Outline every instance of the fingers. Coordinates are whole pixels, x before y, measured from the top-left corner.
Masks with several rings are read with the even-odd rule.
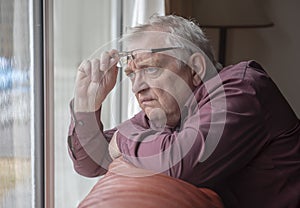
[[[117,75],[118,71],[116,66],[118,61],[118,51],[116,50],[112,50],[108,52],[107,51],[102,53],[100,59],[96,58],[89,60],[85,60],[82,62],[78,68],[77,77],[76,76],[76,81],[82,83],[82,80],[84,83],[89,82],[99,83],[105,76],[109,79],[114,80]]]
[[[98,59],[92,59],[91,62],[91,68],[92,66],[91,73],[91,80],[94,82],[99,82],[103,75],[103,73],[108,73],[106,72],[110,73],[106,75],[110,76],[112,70],[110,69],[116,69],[116,66],[118,59],[116,55],[119,52],[115,50],[111,50],[110,52],[103,52],[101,55],[100,60]]]
[[[121,153],[119,149],[117,143],[117,139],[116,141],[118,131],[116,131],[113,136],[110,142],[108,147],[109,153],[112,159],[115,159],[121,156]]]
[[[78,68],[75,86],[75,92],[76,110],[80,109],[82,111],[92,111],[99,108],[101,104],[107,95],[113,88],[116,82],[118,71],[116,66],[118,59],[114,57],[117,51],[113,50],[111,51],[102,53],[101,57],[83,61]]]
[[[119,59],[117,53],[118,55],[118,51],[116,50],[112,50],[109,52],[104,52],[101,54],[101,58],[100,61],[101,59],[100,70],[103,71],[108,71],[109,69],[116,68],[117,63]]]
[[[109,69],[110,57],[109,53],[107,52],[103,52],[101,55],[101,59],[100,70],[103,71],[107,71]]]
[[[111,58],[110,59],[110,66],[112,66],[108,72],[110,77],[111,76],[114,77],[115,80],[118,73],[118,69],[117,64],[119,60],[118,53],[118,51],[114,49],[110,51],[109,54]]]
[[[89,61],[87,60],[83,60],[81,64],[79,65],[78,70],[79,71],[86,74],[90,74],[90,70],[91,66]]]
[[[90,75],[91,73],[91,63],[87,60],[83,60],[79,67],[78,68],[77,76],[76,79],[79,80],[80,80]]]
[[[100,60],[98,59],[92,59],[91,62],[91,81],[94,82],[99,82],[100,80]]]
[[[116,66],[119,60],[118,53],[118,51],[114,49],[110,51],[110,55],[112,58],[111,57],[110,62],[111,66],[117,67]]]

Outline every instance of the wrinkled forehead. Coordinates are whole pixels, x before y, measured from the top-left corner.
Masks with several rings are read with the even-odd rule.
[[[141,32],[136,32],[124,35],[122,39],[121,38],[122,50],[125,51],[130,51],[140,49],[155,49],[162,48],[177,47],[181,49],[179,50],[168,50],[159,52],[159,54],[164,54],[185,62],[186,58],[186,52],[184,49],[186,48],[184,42],[178,37],[168,32],[156,31],[143,31]]]
[[[146,49],[174,47],[182,47],[182,44],[177,40],[176,36],[166,32],[156,31],[144,31],[142,32],[137,32],[125,35],[122,39],[123,48],[128,51],[138,49]]]

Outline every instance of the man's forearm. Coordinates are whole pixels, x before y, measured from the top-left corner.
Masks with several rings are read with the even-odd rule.
[[[69,144],[72,143],[73,144],[68,146],[69,152],[69,154],[73,162],[74,168],[75,171],[81,175],[88,177],[96,177],[105,174],[107,170],[107,168],[103,167],[92,157],[87,152],[84,147],[81,146],[76,134],[75,134],[68,137],[69,143]],[[91,151],[91,150],[92,149],[88,150]]]
[[[69,130],[68,143],[70,156],[74,164],[74,168],[79,174],[90,177],[93,177],[101,175],[105,173],[111,161],[108,151],[108,143],[114,131],[103,132],[103,126],[100,120],[100,110],[95,112],[83,113],[77,113],[75,114],[71,104],[71,112],[72,118]]]

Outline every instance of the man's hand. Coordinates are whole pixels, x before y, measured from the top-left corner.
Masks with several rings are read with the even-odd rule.
[[[98,110],[106,97],[113,88],[115,86],[118,72],[118,69],[116,65],[118,61],[116,49],[109,52],[105,52],[101,54],[101,59],[84,60],[81,64],[78,69],[76,80],[75,88],[74,107],[75,112],[93,112]]]
[[[121,153],[118,147],[116,139],[118,131],[116,131],[113,136],[109,144],[108,150],[109,148],[109,153],[112,159],[115,159],[121,156]]]

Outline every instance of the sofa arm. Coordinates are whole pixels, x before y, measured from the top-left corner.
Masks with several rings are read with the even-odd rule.
[[[137,168],[127,163],[120,158],[116,158],[109,167],[109,171],[98,181],[89,193],[79,205],[78,208],[91,208],[95,207],[108,208],[158,208],[162,207],[169,208],[177,207],[184,208],[222,208],[223,206],[221,201],[217,194],[211,190],[202,188],[198,188],[190,184],[179,179],[173,178],[163,174],[156,174],[147,170]]]

